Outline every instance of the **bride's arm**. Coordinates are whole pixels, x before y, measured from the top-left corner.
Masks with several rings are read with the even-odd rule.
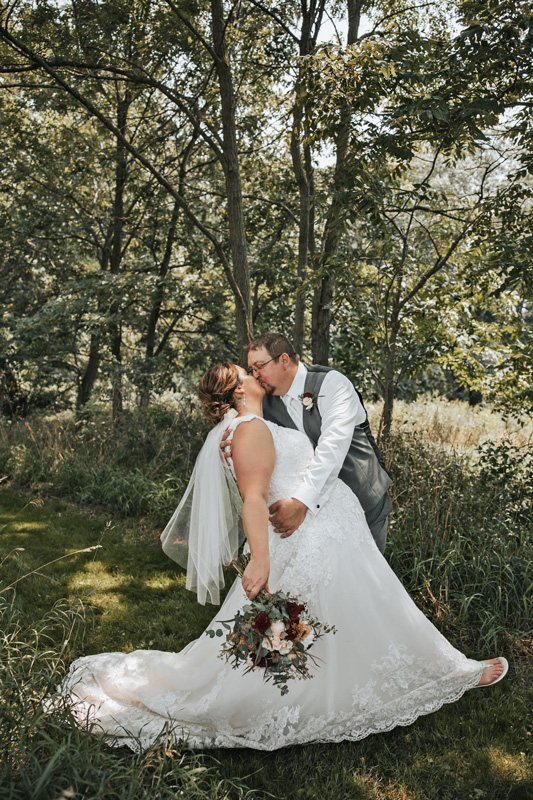
[[[268,489],[275,461],[275,449],[270,431],[265,423],[257,418],[238,426],[233,436],[232,455],[235,473],[243,501],[243,525],[250,548],[251,557],[242,578],[243,587],[251,601],[264,586],[268,590],[268,579],[270,567],[268,541]]]

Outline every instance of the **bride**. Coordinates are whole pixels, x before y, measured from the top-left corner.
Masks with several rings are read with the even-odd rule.
[[[218,658],[222,639],[203,634],[178,653],[144,650],[88,656],[75,661],[58,692],[68,699],[79,719],[91,719],[110,744],[139,750],[149,747],[163,731],[187,740],[192,747],[248,747],[267,751],[293,744],[353,740],[414,722],[417,718],[461,697],[466,690],[495,683],[505,676],[509,665],[503,657],[485,661],[471,660],[452,647],[414,604],[376,546],[357,498],[340,479],[317,515],[308,515],[291,537],[281,538],[269,523],[268,504],[292,495],[314,453],[306,434],[269,423],[261,417],[262,385],[238,366],[227,363],[214,366],[201,379],[199,392],[207,418],[214,424],[198,457],[188,489],[162,535],[163,551],[187,568],[187,588],[197,591],[199,602],[218,602],[223,582],[222,566],[236,556],[243,527],[250,559],[242,578],[236,578],[210,629],[229,619],[264,587],[271,592],[282,590],[307,603],[311,614],[338,629],[314,643],[313,654],[320,659],[312,680],[291,682],[288,694],[282,697],[277,687],[263,681],[260,669],[245,674]],[[220,439],[228,427],[233,460],[228,467],[220,456]]]

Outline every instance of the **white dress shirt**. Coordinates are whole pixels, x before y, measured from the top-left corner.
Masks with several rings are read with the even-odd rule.
[[[331,492],[335,481],[342,467],[351,443],[355,426],[365,421],[366,413],[352,384],[345,376],[334,370],[327,372],[321,386],[317,403],[322,420],[321,431],[313,458],[298,489],[292,496],[305,504],[312,514],[316,514]],[[299,431],[304,432],[303,415],[310,412],[305,409],[299,397],[304,393],[307,370],[301,361],[294,379],[287,393],[280,397]]]

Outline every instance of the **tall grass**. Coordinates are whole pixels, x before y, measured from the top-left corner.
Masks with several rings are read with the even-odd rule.
[[[459,637],[461,646],[481,646],[488,653],[498,648],[523,648],[528,641],[532,571],[531,544],[526,534],[532,529],[533,467],[532,448],[527,446],[533,430],[531,423],[519,429],[516,422],[507,421],[487,409],[432,399],[407,405],[398,403],[395,430],[384,452],[394,478],[393,491],[396,509],[391,516],[388,557],[395,571],[432,618]],[[80,421],[67,414],[0,425],[0,468],[16,487],[32,487],[85,505],[106,508],[120,515],[146,518],[155,530],[160,530],[170,516],[182,492],[206,430],[195,403],[185,398],[177,408],[156,406],[144,412],[127,412],[117,428],[98,411]]]
[[[119,425],[113,426],[108,412],[97,408],[89,410],[81,420],[67,412],[51,416],[37,414],[27,420],[11,421],[0,418],[0,480],[9,480],[14,487],[31,488],[88,506],[96,506],[124,516],[149,517],[156,526],[164,525],[184,488],[193,463],[208,428],[192,398],[184,394],[171,405],[153,405],[148,410],[126,410]],[[449,402],[440,398],[424,398],[413,403],[397,402],[395,406],[394,437],[409,438],[414,431],[422,435],[425,442],[432,442],[450,451],[453,459],[465,452],[476,458],[482,445],[491,442],[507,442],[527,453],[533,441],[533,423],[528,419],[521,425],[515,420],[507,419],[485,407],[470,407],[462,401]],[[367,406],[373,430],[377,430],[381,406],[377,404]],[[392,472],[402,467],[391,452]]]
[[[458,449],[476,447],[488,441],[497,442],[505,440],[517,446],[527,448],[533,444],[533,420],[528,416],[524,416],[521,420],[504,416],[485,404],[470,406],[467,402],[458,400],[450,401],[438,396],[424,395],[411,402],[396,400],[394,406],[393,431],[397,433],[409,433],[414,430],[423,435],[426,440],[442,445],[451,445]],[[372,429],[377,431],[383,403],[366,404]]]
[[[2,700],[0,707],[0,797],[4,800],[113,800],[169,799],[186,798],[190,800],[235,800],[257,796],[241,780],[222,777],[219,762],[211,756],[194,753],[163,739],[144,753],[136,755],[125,749],[117,751],[107,747],[91,723],[81,724],[75,721],[69,708],[58,706],[52,711],[45,712],[43,704],[64,675],[69,658],[79,645],[79,641],[87,627],[90,610],[79,603],[74,605],[63,600],[29,626],[22,623],[13,598],[0,597],[0,622],[1,640],[0,681]]]
[[[144,411],[125,411],[119,426],[113,426],[107,412],[95,410],[79,420],[73,414],[63,413],[52,417],[36,415],[30,419],[18,421],[0,421],[0,475],[18,488],[38,488],[42,492],[70,499],[80,504],[108,509],[123,516],[149,516],[158,525],[164,524],[173,508],[175,498],[184,490],[192,464],[208,429],[193,401],[184,398],[176,408],[156,406]]]
[[[390,519],[390,546],[387,554],[391,565],[402,581],[435,623],[452,633],[458,645],[480,652],[485,657],[496,651],[522,653],[531,645],[533,559],[531,530],[533,493],[533,456],[507,443],[484,445],[475,452],[475,459],[461,451],[440,448],[430,443],[419,433],[393,436],[387,448],[387,459],[393,466],[395,480],[393,491],[396,508]]]

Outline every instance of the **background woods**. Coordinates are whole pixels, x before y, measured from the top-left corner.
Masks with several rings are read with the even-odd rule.
[[[356,800],[529,800],[533,797],[531,639],[533,456],[533,213],[533,20],[530,3],[512,0],[95,0],[0,0],[0,687],[0,793],[3,800],[233,798]],[[460,702],[405,727],[360,741],[256,754],[251,750],[205,754],[163,741],[141,755],[118,751],[76,724],[68,708],[44,715],[42,704],[76,656],[107,651],[178,650],[205,629],[213,613],[185,591],[185,575],[160,550],[158,536],[180,499],[208,427],[195,400],[198,377],[214,360],[241,360],[249,336],[278,329],[294,339],[304,359],[337,366],[360,388],[394,480],[387,560],[414,599],[453,644],[477,659],[503,653],[511,663],[510,677],[489,692],[468,692]]]
[[[531,140],[532,133],[531,14],[526,4],[465,2],[405,7],[395,2],[306,0],[301,2],[144,2],[15,2],[3,6],[0,29],[2,218],[2,341],[0,355],[3,412],[23,416],[33,407],[82,409],[92,400],[109,400],[115,422],[121,417],[125,397],[142,406],[215,358],[237,358],[252,334],[278,327],[294,338],[304,357],[343,368],[368,395],[383,398],[382,434],[390,432],[394,400],[424,390],[493,400],[512,413],[532,408]]]

